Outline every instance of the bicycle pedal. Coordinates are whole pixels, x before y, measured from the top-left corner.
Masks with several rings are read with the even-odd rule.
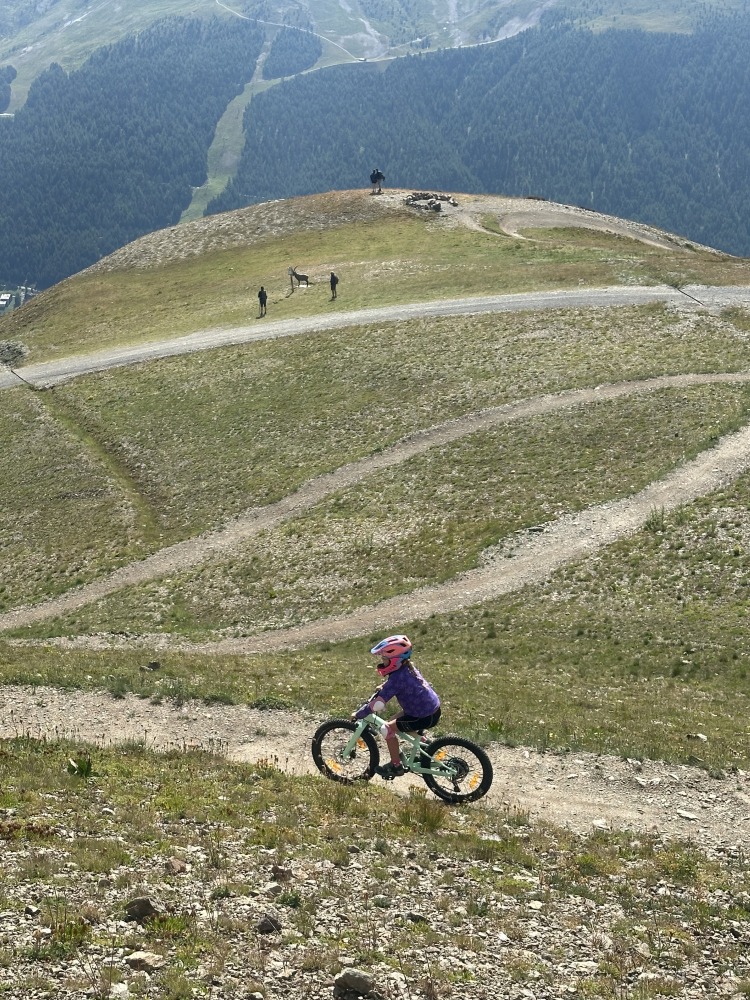
[[[407,772],[403,765],[396,767],[391,763],[390,763],[377,769],[377,773],[386,781],[391,781],[398,777],[405,775]]]

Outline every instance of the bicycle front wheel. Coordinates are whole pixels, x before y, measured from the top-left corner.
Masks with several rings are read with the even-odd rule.
[[[312,740],[312,756],[318,770],[329,779],[346,784],[369,779],[375,774],[379,761],[378,745],[374,736],[368,729],[363,731],[352,750],[347,755],[346,750],[358,723],[342,719],[334,719],[322,724],[315,733]]]
[[[493,777],[492,765],[485,751],[471,741],[456,737],[443,737],[434,741],[425,748],[426,753],[432,758],[434,770],[445,770],[444,774],[436,773],[423,775],[423,779],[432,792],[444,801],[454,804],[476,801],[487,793],[492,783]]]

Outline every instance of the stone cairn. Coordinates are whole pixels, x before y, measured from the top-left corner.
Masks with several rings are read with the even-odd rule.
[[[459,204],[454,197],[447,194],[421,191],[419,192],[413,192],[405,197],[405,203],[407,205],[419,209],[438,212],[442,211],[443,202],[455,207]]]

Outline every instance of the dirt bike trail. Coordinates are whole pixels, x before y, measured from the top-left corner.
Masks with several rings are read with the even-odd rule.
[[[481,602],[546,578],[557,567],[639,529],[655,507],[669,510],[713,490],[743,472],[750,463],[750,429],[746,428],[725,437],[714,447],[633,496],[609,502],[549,524],[539,533],[524,532],[510,541],[515,550],[510,554],[504,542],[500,559],[490,549],[484,553],[483,566],[444,583],[403,594],[343,616],[332,617],[254,637],[192,646],[181,640],[179,646],[207,652],[247,653],[306,645],[311,642],[345,638],[384,627]],[[82,587],[34,606],[17,608],[0,615],[0,631],[10,630],[73,611],[122,589],[179,572],[233,549],[240,543],[295,516],[334,493],[354,485],[381,470],[402,463],[423,452],[496,425],[548,413],[661,390],[721,383],[750,382],[750,372],[667,376],[549,394],[471,413],[410,435],[389,448],[306,482],[301,488],[276,503],[249,511],[220,529],[170,546]],[[167,640],[161,636],[144,636],[142,641],[163,646]]]
[[[556,754],[492,744],[488,748],[495,778],[484,803],[508,809],[533,821],[552,821],[583,834],[601,828],[651,833],[695,841],[707,850],[719,845],[750,847],[750,783],[744,771],[718,779],[697,768],[654,761],[631,761],[588,753]],[[132,740],[156,751],[197,748],[225,755],[234,762],[263,763],[296,775],[316,774],[310,751],[311,738],[321,719],[308,714],[189,702],[179,705],[167,701],[157,704],[132,695],[116,699],[103,692],[71,691],[48,688],[0,687],[0,738],[23,736],[56,740],[64,738],[97,746],[113,746]],[[407,794],[410,787],[424,788],[421,780],[409,775],[388,784],[395,793]]]

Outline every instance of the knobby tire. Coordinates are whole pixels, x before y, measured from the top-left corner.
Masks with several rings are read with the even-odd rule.
[[[331,780],[346,784],[352,784],[358,781],[367,781],[375,775],[379,762],[379,753],[376,739],[370,730],[364,730],[360,737],[354,754],[350,760],[344,760],[341,755],[346,745],[357,727],[357,723],[344,719],[334,719],[323,723],[316,731],[312,740],[312,755],[315,765],[322,774]]]
[[[454,804],[472,802],[481,798],[488,792],[493,780],[493,770],[489,757],[483,749],[471,741],[458,737],[446,736],[434,741],[425,748],[427,753],[436,760],[456,767],[459,773],[455,779],[428,774],[424,774],[423,778],[429,789],[442,800]]]

